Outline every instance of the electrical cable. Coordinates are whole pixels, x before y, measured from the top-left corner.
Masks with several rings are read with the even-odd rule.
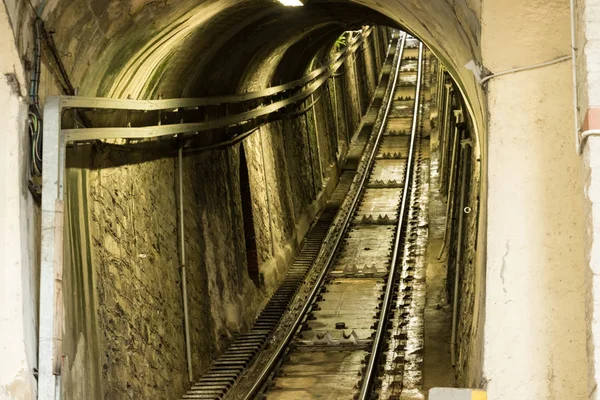
[[[28,114],[29,118],[29,130],[31,145],[31,173],[35,176],[41,176],[42,170],[42,148],[43,150],[41,131],[42,133],[42,120],[37,112],[36,107],[32,105]]]
[[[572,59],[572,56],[568,55],[569,56],[562,56],[549,61],[529,66],[521,67],[489,75],[483,78],[480,83],[483,85],[488,81],[494,78],[501,76],[519,72],[536,69],[566,61]]]
[[[191,148],[185,148],[186,153],[194,153],[203,152],[208,150],[231,146],[240,142],[249,136],[265,124],[263,123],[258,126],[250,130],[239,135],[234,138],[227,141],[218,143],[213,145],[203,146]]]

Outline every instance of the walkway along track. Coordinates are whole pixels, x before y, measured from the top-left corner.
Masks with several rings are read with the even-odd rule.
[[[397,153],[381,151],[387,147],[398,148],[393,139],[404,139],[399,133],[389,135],[383,140],[386,123],[398,77],[400,62],[406,40],[404,36],[398,43],[391,77],[379,115],[381,128],[367,143],[363,162],[356,174],[352,171],[346,171],[342,176],[338,187],[332,199],[304,242],[299,255],[290,269],[284,281],[259,316],[250,332],[238,336],[235,341],[221,357],[212,364],[208,372],[193,386],[183,399],[249,398],[256,398],[274,369],[280,362],[281,355],[286,351],[287,345],[294,337],[298,327],[310,317],[309,310],[314,307],[313,301],[322,298],[317,292],[321,289],[321,283],[329,278],[328,268],[316,268],[319,264],[332,265],[338,251],[331,251],[331,235],[336,236],[333,245],[334,250],[358,215],[363,215],[363,225],[390,230],[390,225],[404,219],[390,210],[373,225],[371,217],[362,214],[374,207],[366,205],[364,198],[359,204],[359,198],[367,196],[369,191],[376,190],[395,192],[399,195],[402,190],[397,180],[391,180],[386,183],[372,177],[385,174],[386,169],[394,171],[399,177],[403,174],[399,165],[408,162]],[[303,282],[309,280],[318,276],[310,294],[303,296],[302,289],[297,293]],[[372,280],[380,280],[386,272],[372,266]],[[382,162],[399,164],[380,167],[375,164],[383,156]],[[341,207],[339,198],[343,196],[350,192]],[[294,318],[282,314],[291,309]],[[354,344],[364,347],[365,342],[358,343],[355,339]],[[346,338],[357,338],[356,332]],[[415,148],[413,139],[409,148]],[[325,257],[327,262],[318,262]],[[303,302],[302,310],[298,312]]]

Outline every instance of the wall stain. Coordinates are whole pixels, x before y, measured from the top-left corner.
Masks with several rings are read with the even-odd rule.
[[[12,92],[18,96],[19,98],[23,98],[20,87],[20,83],[17,77],[16,73],[5,73],[4,75],[9,87],[10,87]]]

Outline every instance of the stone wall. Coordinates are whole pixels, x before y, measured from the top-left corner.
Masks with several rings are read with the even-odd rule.
[[[355,74],[352,60],[347,61],[339,70],[347,71],[340,76],[331,78],[299,107],[287,117],[280,121],[270,123],[262,127],[243,144],[247,156],[253,205],[255,227],[262,282],[267,293],[272,291],[282,277],[298,246],[316,215],[324,205],[327,198],[336,185],[340,167],[346,155],[349,140],[358,129],[361,113],[358,103],[368,105],[379,77],[381,66],[377,66],[374,56],[366,59],[359,55],[356,71],[366,71],[377,78],[372,83],[367,74]],[[384,40],[369,40],[363,50],[370,53],[387,49],[387,29],[378,27],[371,37],[384,34]],[[248,81],[255,85],[262,80],[276,78],[264,72],[264,67],[258,66],[256,75],[249,74]],[[359,100],[356,89],[359,85],[365,87]],[[335,79],[335,93],[333,87]]]
[[[435,118],[436,134],[431,146],[434,152],[440,151],[439,141],[446,138],[443,148],[447,151],[445,165],[440,177],[445,183],[444,189],[439,192],[445,207],[450,200],[449,216],[445,214],[447,227],[446,249],[441,258],[447,269],[446,290],[450,306],[454,303],[454,290],[457,268],[459,275],[459,289],[457,301],[457,328],[454,373],[458,387],[479,387],[481,383],[481,337],[483,322],[480,318],[476,304],[484,289],[476,268],[476,256],[481,250],[478,245],[480,239],[478,229],[480,217],[481,177],[481,163],[472,147],[476,144],[473,125],[459,90],[446,73],[440,71],[441,65],[436,63],[436,79],[432,83],[435,95]],[[452,160],[451,150],[455,133],[459,134],[454,164],[451,164]],[[461,194],[464,189],[464,206],[461,208]],[[446,93],[451,94],[446,111]],[[445,83],[450,84],[450,92],[446,91]],[[470,145],[461,145],[461,141],[469,141]],[[464,211],[465,207],[471,208],[469,214]],[[463,218],[461,229],[458,223]],[[442,121],[446,115],[446,122]],[[437,105],[442,105],[438,110]]]
[[[185,343],[182,335],[183,317],[181,286],[178,258],[177,208],[175,186],[175,163],[173,159],[150,161],[141,159],[139,154],[102,153],[96,155],[89,178],[91,231],[93,243],[93,259],[96,265],[99,309],[99,329],[101,336],[103,383],[106,398],[156,398],[161,393],[178,393],[185,384]],[[121,165],[125,156],[130,165]]]
[[[461,243],[462,249],[460,260],[457,254],[452,259],[451,269],[456,268],[454,263],[459,262],[460,276],[458,304],[457,348],[456,367],[457,382],[460,387],[479,387],[481,383],[481,365],[482,349],[479,340],[482,334],[483,322],[479,317],[477,306],[478,298],[484,290],[476,268],[476,255],[481,250],[479,246],[478,225],[480,217],[481,175],[481,163],[474,154],[471,146],[459,146],[461,152],[459,162],[456,166],[457,178],[456,182],[457,186],[455,201],[453,228],[454,239],[458,239],[458,220],[462,214],[463,222]],[[460,208],[460,194],[463,177],[462,163],[466,163],[466,170],[464,174],[464,207]],[[466,131],[463,135],[464,139],[473,141],[473,128],[472,124],[467,124]],[[466,207],[470,209],[469,213],[464,212]]]
[[[87,193],[79,193],[88,199],[80,202],[76,195],[68,197],[78,206],[70,208],[71,213],[81,213],[78,207],[87,205],[91,240],[90,252],[93,274],[87,276],[87,281],[77,281],[81,285],[94,284],[97,304],[97,332],[90,334],[76,322],[81,318],[69,303],[82,301],[76,298],[67,300],[67,325],[69,332],[82,328],[65,341],[68,360],[77,360],[79,349],[96,334],[99,338],[99,361],[90,356],[87,365],[71,364],[65,373],[74,377],[100,362],[102,374],[100,387],[106,398],[165,398],[176,398],[187,389],[187,372],[179,253],[177,158],[135,150],[100,148],[91,151],[92,162],[85,174]],[[237,151],[233,149],[186,156],[184,166],[184,202],[188,291],[193,368],[198,375],[222,349],[233,335],[249,327],[262,300],[262,296],[248,277],[245,264],[244,241],[241,219]],[[71,226],[70,237],[80,241],[82,219]],[[68,387],[66,398],[77,398],[78,392]],[[77,271],[83,264],[74,261],[72,268]],[[81,173],[81,163],[69,173]],[[75,285],[72,290],[86,292],[86,288]],[[92,313],[86,317],[92,321],[96,315]],[[70,344],[70,340],[78,340],[77,345]]]

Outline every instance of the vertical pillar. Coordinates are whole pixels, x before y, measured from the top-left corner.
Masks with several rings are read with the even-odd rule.
[[[565,62],[491,79],[487,84],[488,134],[487,251],[483,366],[489,400],[520,399],[588,399],[586,357],[584,256],[585,230],[581,160],[574,150],[571,62]],[[482,7],[482,62],[490,71],[506,71],[518,66],[536,65],[571,52],[569,1],[537,2],[535,7],[529,7],[519,0],[484,0]],[[505,29],[509,26],[535,27],[535,29]]]
[[[257,133],[259,138],[261,151],[261,155],[263,174],[265,182],[265,192],[266,196],[267,208],[269,220],[269,229],[271,245],[271,255],[275,257],[275,240],[274,235],[273,220],[271,210],[271,195],[269,187],[268,180],[266,160],[265,153],[264,136],[267,134],[266,129],[259,128]]]
[[[334,156],[336,163],[340,154],[341,156],[339,137],[338,118],[336,93],[335,86],[335,76],[331,76],[331,82],[333,82],[333,97],[330,88],[330,82],[328,79],[326,86],[326,92],[329,100],[329,104],[331,108],[333,114],[335,130],[334,143],[335,141],[335,152],[331,148],[331,152]]]
[[[356,89],[358,106],[359,114],[359,122],[362,117],[362,108],[361,93],[360,89],[358,72],[357,65],[357,60],[360,50],[360,46],[356,51],[353,56],[353,64],[352,62],[355,83]]]
[[[459,138],[460,133],[457,125],[461,122],[462,118],[462,110],[454,110],[453,115],[452,124],[450,125],[452,130],[451,135],[448,139],[449,143],[453,143],[452,148],[449,149],[447,156],[448,160],[452,160],[451,163],[446,163],[446,167],[445,171],[439,173],[442,178],[445,184],[444,190],[447,192],[447,205],[452,201],[451,196],[452,194],[450,190],[448,190],[448,185],[451,185],[453,181],[453,177],[458,165],[456,165],[455,152],[457,152],[459,147],[460,137]],[[448,181],[444,178],[448,177]]]
[[[321,153],[319,135],[318,122],[316,114],[316,103],[314,99],[314,93],[311,95],[312,111],[316,143],[317,148],[317,152],[319,179],[318,183],[321,187],[323,176]]]
[[[342,80],[341,90],[343,110],[344,116],[344,121],[346,137],[346,141],[349,148],[351,140],[351,128],[348,117],[347,103],[348,97],[348,90],[346,86],[346,81]],[[347,73],[348,67],[348,59],[346,59],[346,65],[344,69],[344,73]]]
[[[335,124],[336,136],[336,140],[338,143],[338,149],[339,147],[339,122],[338,117],[339,119],[338,110],[337,91],[336,82],[336,78],[335,73],[332,77],[333,93],[333,104],[334,116]]]
[[[308,111],[304,112],[304,116],[306,127],[306,131],[308,146],[310,166],[311,173],[311,177],[313,193],[312,200],[316,199],[318,193],[316,185],[314,167],[313,152],[311,136],[310,131],[310,124],[308,118]]]
[[[37,276],[34,246],[35,213],[33,202],[27,188],[29,141],[27,135],[27,103],[20,93],[26,93],[26,79],[15,43],[14,34],[4,5],[0,5],[0,47],[2,51],[0,58],[0,117],[2,121],[0,132],[0,187],[2,192],[0,196],[0,358],[0,398],[32,400],[35,398],[36,383],[33,373],[36,363],[37,343],[36,339],[37,311]]]
[[[450,98],[452,86],[451,84],[445,84],[443,104],[444,104],[442,111],[438,116],[440,133],[440,181],[441,186],[443,189],[445,180],[444,175],[445,165],[448,161],[446,156],[449,145],[449,131],[448,124],[450,116],[450,104],[451,106]]]
[[[587,357],[587,388],[590,400],[600,399],[600,337],[600,239],[600,175],[600,137],[590,136],[582,145],[582,158],[583,172],[586,244],[585,249],[586,264],[585,269],[585,299],[587,342],[586,340]],[[600,129],[600,44],[598,40],[597,28],[600,23],[600,0],[585,0],[577,2],[575,10],[576,30],[576,43],[578,62],[578,103],[580,112],[579,119],[580,131]]]
[[[64,192],[65,149],[60,129],[60,121],[61,115],[60,98],[54,97],[46,99],[44,110],[43,186],[42,205],[41,269],[40,280],[40,315],[38,367],[39,371],[38,384],[38,399],[43,400],[52,400],[60,397],[60,365],[61,359],[60,344],[57,340],[57,330],[62,330],[62,322],[56,318],[62,305],[58,301],[57,295],[60,290],[57,273],[62,271],[63,252],[62,233],[63,206]]]
[[[440,115],[440,111],[443,103],[442,102],[444,97],[443,91],[444,85],[443,80],[444,82],[444,69],[442,65],[440,60],[438,60],[438,71],[437,78],[438,76],[437,84],[436,103],[436,107],[438,111],[438,116]]]

